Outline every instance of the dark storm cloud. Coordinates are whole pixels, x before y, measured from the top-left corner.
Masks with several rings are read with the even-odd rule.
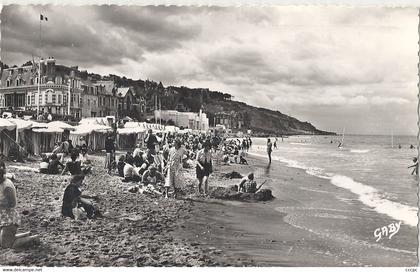
[[[23,52],[29,55],[37,55],[39,44],[39,13],[45,14],[49,18],[49,22],[42,22],[42,36],[43,52],[58,59],[77,62],[86,67],[94,65],[113,65],[122,64],[123,59],[130,59],[138,61],[143,60],[142,54],[146,51],[150,52],[171,50],[180,46],[182,41],[186,41],[193,38],[200,33],[200,28],[172,15],[164,14],[161,9],[134,7],[100,6],[95,7],[55,6],[5,6],[2,13],[2,49],[3,59],[8,61],[7,52]]]
[[[361,132],[383,118],[383,109],[393,108],[393,114],[403,120],[415,120],[401,109],[406,106],[412,108],[411,101],[416,101],[417,65],[417,9],[373,8],[272,6],[262,7],[200,7],[150,6],[144,7],[124,6],[5,6],[2,13],[2,59],[9,64],[21,64],[37,53],[39,34],[39,13],[48,15],[49,21],[43,24],[43,40],[44,56],[53,56],[62,64],[78,65],[91,71],[103,74],[115,73],[135,78],[148,78],[162,82],[166,85],[181,85],[193,87],[204,87],[233,94],[235,98],[253,105],[279,110],[313,122],[322,129],[340,128],[339,123],[352,122],[351,110],[370,114],[363,125],[355,123],[354,131]],[[341,109],[346,112],[337,122],[335,118]],[[413,130],[405,129],[408,134]]]

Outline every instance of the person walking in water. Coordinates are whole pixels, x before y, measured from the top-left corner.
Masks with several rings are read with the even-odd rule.
[[[271,158],[272,148],[272,144],[269,138],[267,140],[267,152],[269,159],[269,164],[271,164]]]

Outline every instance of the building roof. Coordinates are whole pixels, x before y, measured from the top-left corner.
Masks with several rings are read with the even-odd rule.
[[[117,91],[117,95],[121,97],[125,97],[129,91],[131,89],[128,87],[120,87],[122,88],[118,88]]]
[[[97,81],[97,85],[98,84],[105,86],[105,93],[107,94],[111,94],[111,95],[113,94],[113,90],[115,86],[115,85],[114,81],[108,80],[110,81]]]

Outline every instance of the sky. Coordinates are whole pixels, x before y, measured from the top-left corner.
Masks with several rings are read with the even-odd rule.
[[[418,11],[413,8],[348,7],[292,6],[241,7],[107,6],[11,6],[3,6],[1,17],[1,56],[3,63],[21,65],[39,54],[39,14],[45,15],[49,20],[42,22],[42,56],[54,56],[58,64],[75,66],[102,75],[115,74],[136,79],[149,79],[162,82],[166,86],[170,85],[207,88],[232,94],[234,99],[255,106],[269,108],[311,123],[321,130],[340,132],[345,128],[346,133],[362,134],[413,135],[417,134],[417,115]]]

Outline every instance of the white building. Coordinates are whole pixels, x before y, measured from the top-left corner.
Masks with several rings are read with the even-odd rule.
[[[173,110],[164,110],[160,111],[155,109],[154,115],[158,123],[159,120],[166,121],[172,120],[177,127],[181,127],[195,130],[208,131],[209,127],[209,121],[205,113],[201,111],[199,113],[191,112],[180,112]]]

